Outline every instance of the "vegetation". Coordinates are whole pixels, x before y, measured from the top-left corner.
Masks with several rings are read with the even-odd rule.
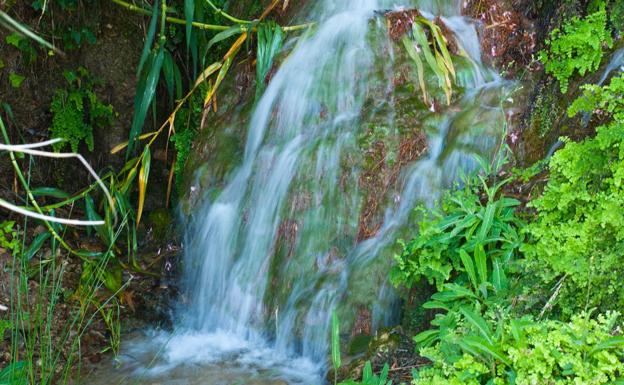
[[[76,71],[65,71],[64,76],[68,84],[68,89],[57,89],[50,107],[53,116],[50,134],[51,138],[63,138],[65,141],[54,144],[53,148],[57,151],[62,150],[69,143],[72,152],[78,152],[79,143],[84,142],[89,150],[93,151],[94,144],[93,133],[94,129],[106,129],[112,124],[115,114],[111,105],[105,104],[99,100],[93,88],[95,83],[85,68],[81,67]]]
[[[266,9],[254,2],[254,18],[248,21],[228,14],[226,1],[133,1],[109,0],[121,11],[145,18],[145,43],[137,54],[136,89],[126,138],[110,151],[120,155],[118,167],[100,164],[96,173],[78,151],[94,152],[96,133],[107,133],[119,115],[101,92],[99,81],[84,66],[58,72],[59,80],[44,107],[49,116],[48,140],[41,141],[21,126],[13,136],[0,118],[1,150],[9,155],[0,206],[20,215],[0,220],[0,252],[10,291],[10,316],[0,319],[0,345],[10,333],[9,364],[0,370],[0,385],[68,383],[80,373],[83,336],[97,323],[104,325],[106,344],[102,351],[120,352],[122,308],[132,306],[132,298],[126,290],[135,276],[159,276],[141,257],[141,243],[154,241],[141,218],[149,216],[149,177],[166,175],[167,193],[162,205],[170,205],[173,186],[182,197],[184,172],[195,142],[219,107],[219,94],[232,68],[242,63],[253,68],[253,98],[260,100],[288,36],[311,25],[282,26],[271,18],[279,5],[285,10],[289,2],[271,1]],[[417,350],[412,353],[428,359],[424,366],[412,367],[412,385],[533,385],[624,384],[624,340],[620,315],[624,312],[623,254],[624,234],[624,74],[618,73],[604,85],[586,84],[579,87],[580,94],[565,109],[583,134],[561,140],[564,147],[529,168],[511,173],[511,152],[505,145],[493,165],[479,158],[480,170],[464,177],[432,207],[420,206],[415,213],[420,220],[410,239],[398,242],[400,250],[387,276],[408,303],[417,289],[429,294],[418,312],[406,313]],[[558,80],[560,93],[578,90],[569,84],[596,71],[615,44],[614,29],[621,32],[624,7],[617,1],[591,1],[585,17],[573,17],[551,32],[539,57],[551,84]],[[441,21],[428,19],[415,11],[408,27],[396,39],[414,68],[420,94],[434,115],[439,98],[451,106],[457,86],[454,60],[467,56],[458,42],[450,41]],[[8,30],[4,41],[30,71],[10,71],[2,82],[16,92],[28,86],[35,71],[46,60],[66,54],[0,10],[0,25]],[[339,319],[334,312],[331,323],[331,360],[334,385],[392,385],[392,368],[387,364],[376,373],[370,361],[363,365],[361,379],[343,379]],[[70,194],[60,185],[35,185],[46,170],[40,158],[78,158],[87,168],[91,180]],[[98,41],[89,26],[62,21],[56,28],[42,31],[64,51],[77,53]],[[539,94],[535,99],[536,111],[528,120],[539,127],[542,140],[561,117],[560,94]],[[42,18],[75,13],[97,0],[37,0],[29,6]],[[395,128],[377,125],[359,139],[366,148],[397,134]],[[384,159],[393,165],[402,154],[392,149]],[[3,115],[12,120],[10,101],[2,101]],[[156,231],[156,238],[166,238],[164,232]]]
[[[604,53],[604,48],[613,48],[613,39],[607,25],[607,14],[603,3],[599,10],[583,19],[576,17],[567,22],[562,29],[556,29],[551,32],[550,39],[546,41],[549,50],[540,51],[540,59],[544,64],[547,73],[551,74],[559,81],[561,92],[566,93],[568,89],[570,79],[576,74],[583,75],[597,70],[601,63]]]

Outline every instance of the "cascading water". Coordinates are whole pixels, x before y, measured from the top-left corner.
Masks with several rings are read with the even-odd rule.
[[[482,65],[475,26],[460,16],[460,4],[454,1],[422,2],[406,0],[322,0],[316,6],[312,16],[319,24],[292,44],[292,51],[275,74],[254,110],[247,133],[243,159],[216,198],[208,199],[193,214],[185,242],[185,287],[189,299],[182,307],[175,333],[154,335],[152,343],[162,343],[160,358],[146,374],[166,383],[228,383],[252,378],[260,372],[269,378],[281,378],[291,383],[321,383],[326,364],[331,311],[337,310],[347,325],[353,325],[357,305],[369,304],[372,329],[391,323],[394,294],[386,279],[390,263],[388,251],[410,222],[412,210],[420,201],[430,205],[456,178],[459,172],[475,168],[474,153],[491,156],[500,142],[505,114],[501,106],[506,83]],[[419,110],[419,128],[426,133],[428,152],[424,157],[403,167],[376,234],[364,240],[358,234],[363,201],[360,183],[362,171],[359,144],[370,119],[394,131],[399,113],[395,108],[394,50],[383,18],[375,16],[375,11],[417,7],[427,16],[440,15],[470,58],[458,74],[457,82],[463,96],[443,112]],[[152,352],[141,343],[126,351],[137,363]],[[234,374],[226,379],[216,374],[226,369]],[[375,290],[361,289],[364,280]],[[287,243],[283,238],[288,230],[292,234]]]

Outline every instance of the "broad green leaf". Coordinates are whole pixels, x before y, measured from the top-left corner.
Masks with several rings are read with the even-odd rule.
[[[467,336],[462,339],[459,344],[461,348],[473,354],[483,355],[484,354],[505,364],[506,365],[510,366],[511,362],[508,357],[506,357],[502,351],[496,348],[492,344],[488,342],[484,339],[476,336]]]
[[[590,356],[600,351],[607,350],[616,348],[620,349],[624,348],[624,336],[616,336],[608,339],[598,344],[590,351]]]
[[[33,196],[47,196],[56,198],[61,199],[66,199],[70,198],[70,194],[57,188],[47,187],[39,187],[41,188],[36,188],[31,191]]]
[[[492,282],[496,290],[499,291],[505,290],[509,288],[508,280],[505,273],[502,262],[497,257],[493,262]]]
[[[30,245],[23,254],[23,258],[28,261],[28,260],[32,259],[35,254],[40,250],[45,241],[51,237],[51,233],[48,231],[44,231],[36,236]]]
[[[430,346],[433,342],[439,338],[439,334],[440,334],[439,330],[429,330],[422,332],[413,337],[413,341],[420,347],[425,347]]]
[[[489,344],[493,344],[493,337],[492,332],[486,322],[482,317],[471,310],[464,306],[460,308],[460,311],[464,317],[486,340]]]
[[[472,258],[468,255],[464,249],[460,249],[459,253],[464,267],[475,290],[478,286],[477,277],[476,278],[475,267]]]
[[[362,379],[364,383],[366,383],[373,377],[373,373],[372,366],[370,361],[367,361],[364,366]]]
[[[481,284],[488,282],[488,278],[487,259],[485,251],[483,245],[480,243],[478,243],[475,248],[474,252],[474,256],[476,264],[477,270]]]
[[[445,302],[452,301],[463,298],[476,298],[473,292],[466,288],[456,284],[451,283],[443,285],[445,289],[441,292],[436,293],[431,297],[433,300]]]
[[[333,365],[335,370],[338,370],[341,366],[340,340],[340,326],[338,317],[335,311],[332,313],[331,326],[331,345],[332,359]]]
[[[480,241],[484,241],[490,231],[496,211],[498,206],[498,202],[490,202],[487,206],[483,215],[481,227],[479,229],[477,236]]]

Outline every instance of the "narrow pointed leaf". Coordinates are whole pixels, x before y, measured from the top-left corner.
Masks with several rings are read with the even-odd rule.
[[[464,249],[460,249],[460,258],[465,269],[474,288],[478,288],[478,283],[474,264],[472,259]]]
[[[480,243],[476,245],[474,252],[474,257],[476,264],[477,270],[481,284],[488,282],[487,259],[485,251],[483,245]]]
[[[145,199],[146,189],[150,171],[151,157],[149,147],[146,147],[144,151],[143,156],[141,161],[142,165],[139,174],[138,185],[139,183],[139,192],[137,214],[137,219],[136,224],[139,225],[142,215]]]
[[[465,318],[489,344],[493,344],[493,339],[492,332],[486,322],[482,317],[471,310],[464,306],[460,308],[460,311]]]

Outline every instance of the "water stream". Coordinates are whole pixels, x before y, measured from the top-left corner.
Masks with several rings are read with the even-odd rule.
[[[392,250],[398,237],[406,235],[407,225],[413,226],[413,209],[420,201],[431,205],[459,174],[475,168],[474,153],[490,158],[499,145],[506,115],[501,107],[510,85],[481,63],[479,42],[474,24],[460,16],[460,2],[453,1],[372,0],[319,0],[308,19],[318,20],[318,26],[290,43],[292,51],[280,66],[254,110],[249,124],[242,161],[217,195],[205,199],[190,218],[185,241],[185,270],[183,283],[187,300],[179,308],[174,332],[150,332],[126,344],[121,355],[121,367],[106,375],[106,383],[133,383],[186,384],[280,383],[299,384],[322,384],[327,365],[330,313],[336,309],[348,328],[353,325],[362,306],[367,305],[372,331],[396,323],[395,294],[387,280]],[[440,15],[471,59],[457,72],[461,98],[442,113],[421,108],[415,116],[427,140],[427,155],[402,167],[389,201],[384,204],[380,226],[373,237],[361,240],[358,234],[363,203],[361,183],[361,140],[372,120],[392,132],[397,130],[399,96],[394,87],[396,49],[388,38],[385,19],[375,16],[375,11],[393,9],[417,7],[429,16]],[[290,229],[291,237],[284,241],[285,228]]]

